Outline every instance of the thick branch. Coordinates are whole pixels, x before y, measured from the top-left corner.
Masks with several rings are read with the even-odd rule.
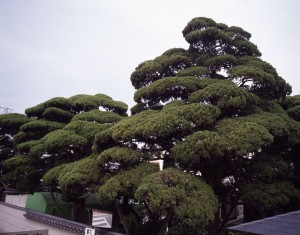
[[[165,219],[163,223],[161,228],[160,235],[168,235],[168,225],[171,218],[173,214],[173,209],[172,207],[167,210],[167,214]]]
[[[123,226],[125,230],[127,235],[130,235],[130,233],[128,225],[125,219],[125,217],[121,208],[119,204],[115,201],[114,202],[115,205],[120,218],[120,221]]]

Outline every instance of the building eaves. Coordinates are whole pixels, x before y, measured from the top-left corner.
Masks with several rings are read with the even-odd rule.
[[[264,235],[299,235],[300,233],[300,210],[298,211],[290,212],[285,214],[279,215],[273,217],[269,217],[264,219],[250,222],[231,227],[228,228],[228,230],[244,232],[255,234]]]

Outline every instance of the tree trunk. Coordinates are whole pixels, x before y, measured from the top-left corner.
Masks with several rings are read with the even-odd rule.
[[[297,147],[294,147],[293,151],[292,151],[294,167],[294,175],[295,183],[295,187],[299,189],[300,187],[300,160],[298,156],[300,150],[300,146],[295,146]]]
[[[75,221],[80,222],[84,222],[83,219],[84,221],[85,204],[85,197],[81,197],[73,201],[72,214],[72,219]]]
[[[225,203],[226,199],[224,202],[224,207],[220,209],[223,211],[222,220],[219,226],[218,231],[218,235],[220,232],[224,232],[225,229],[230,216],[230,215],[237,205],[238,205],[239,197],[237,197],[237,198],[234,202],[230,203],[230,209],[228,213],[226,213],[226,205],[229,205]]]
[[[126,223],[125,217],[123,213],[122,209],[119,204],[115,201],[114,202],[114,203],[116,207],[118,214],[120,218],[120,221],[123,226],[125,230],[127,235],[130,235],[130,233],[127,222]]]
[[[209,235],[217,235],[218,233],[218,229],[221,222],[220,217],[220,211],[221,209],[219,205],[219,208],[217,212],[215,213],[214,220],[210,222],[210,223],[207,227],[207,231]]]
[[[168,225],[171,218],[173,214],[173,208],[169,208],[167,212],[166,218],[165,219],[163,223],[161,228],[160,235],[168,235]]]
[[[2,184],[4,189],[7,190],[9,189],[8,185],[6,183],[0,179],[0,184]]]

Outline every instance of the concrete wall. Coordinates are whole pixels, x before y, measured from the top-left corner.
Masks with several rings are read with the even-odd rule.
[[[5,198],[5,202],[13,205],[25,208],[26,203],[28,196],[27,194],[19,195],[12,195],[6,194]]]
[[[12,207],[3,203],[0,203],[0,233],[15,232],[20,232],[38,230],[48,230],[48,234],[51,235],[77,235],[79,234],[63,230],[49,225],[25,218],[24,215],[26,211],[20,208],[14,207]]]

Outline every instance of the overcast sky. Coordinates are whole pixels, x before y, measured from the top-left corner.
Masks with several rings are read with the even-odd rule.
[[[138,64],[146,60],[152,59],[173,47],[189,48],[182,35],[182,30],[191,19],[201,16],[212,18],[219,23],[224,23],[230,26],[239,26],[252,34],[251,41],[257,45],[262,54],[262,59],[272,64],[283,78],[293,86],[293,95],[300,94],[300,83],[298,77],[300,73],[300,0],[138,0],[0,0],[0,80],[1,84],[0,99],[0,105],[13,108],[14,112],[23,113],[25,109],[34,106],[51,98],[61,96],[66,98],[78,94],[91,94],[104,93],[116,100],[120,100],[132,107],[134,103],[133,98],[134,90],[130,81],[130,75]]]

